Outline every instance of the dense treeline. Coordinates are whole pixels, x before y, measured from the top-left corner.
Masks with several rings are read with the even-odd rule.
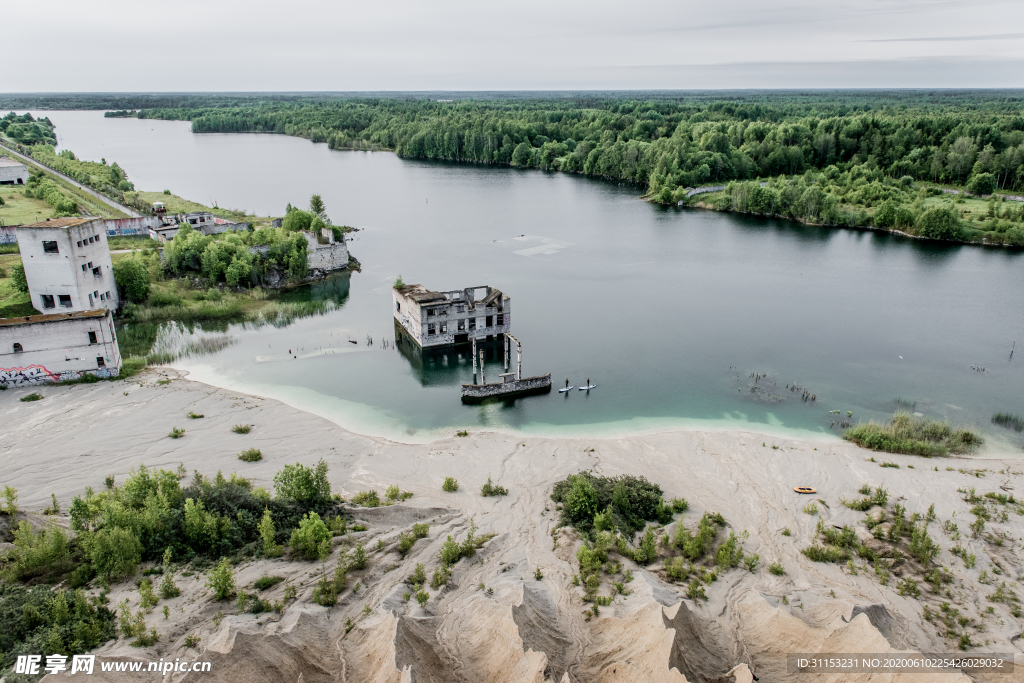
[[[236,107],[147,111],[143,116],[192,120],[194,132],[264,132],[298,135],[341,148],[358,139],[391,148],[406,157],[505,164],[584,173],[648,185],[659,200],[671,201],[676,188],[740,179],[797,174],[834,165],[841,171],[863,164],[890,177],[964,184],[976,174],[991,173],[998,188],[1016,188],[1024,181],[1024,117],[1020,100],[941,103],[918,102],[914,96],[878,101],[842,98],[826,102],[779,95],[760,101],[754,98],[706,103],[698,100],[599,101],[586,103],[566,100],[440,102],[377,100],[301,104],[272,102]]]
[[[123,193],[134,189],[134,185],[128,179],[127,173],[115,161],[108,166],[105,159],[100,162],[85,161],[80,159],[70,150],[65,149],[58,153],[50,143],[31,146],[28,151],[34,159],[61,173],[118,199],[123,199]]]

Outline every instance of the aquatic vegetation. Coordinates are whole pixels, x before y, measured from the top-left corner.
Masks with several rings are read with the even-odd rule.
[[[984,442],[982,437],[965,429],[953,429],[948,423],[931,420],[927,418],[917,418],[905,411],[898,411],[888,423],[882,424],[873,421],[852,427],[844,431],[843,438],[853,442],[862,447],[877,451],[924,456],[924,457],[943,456],[950,453],[961,454],[973,452]]]
[[[1002,426],[1008,429],[1012,429],[1018,432],[1024,431],[1024,417],[1009,413],[996,413],[992,418],[992,423]]]

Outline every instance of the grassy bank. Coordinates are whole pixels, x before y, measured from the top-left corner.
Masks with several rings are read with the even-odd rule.
[[[931,420],[927,418],[916,418],[906,411],[899,411],[886,423],[871,422],[859,424],[844,431],[843,438],[871,450],[928,457],[970,453],[976,450],[983,442],[983,437],[963,428],[953,429],[948,423]]]
[[[42,200],[26,196],[25,186],[7,185],[0,187],[0,199],[4,200],[0,210],[0,225],[16,225],[37,222],[53,216],[54,208]]]
[[[270,223],[272,219],[268,217],[259,217],[240,209],[235,210],[221,208],[215,205],[211,207],[181,197],[174,194],[157,191],[138,191],[125,194],[126,200],[138,205],[151,207],[154,202],[163,202],[169,214],[186,213],[204,211],[208,211],[219,217],[236,222]]]

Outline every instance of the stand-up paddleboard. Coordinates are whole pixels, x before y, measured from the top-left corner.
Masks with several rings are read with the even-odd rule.
[[[578,388],[581,391],[589,390],[597,387],[597,385],[590,385],[586,386],[582,386]]]
[[[565,393],[570,391],[576,387],[573,386],[569,386],[558,390],[560,394],[561,393]]]

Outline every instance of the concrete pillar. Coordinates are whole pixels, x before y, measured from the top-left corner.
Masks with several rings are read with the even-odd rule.
[[[521,374],[521,345],[517,340],[517,379],[520,380],[522,379]]]
[[[484,349],[480,349],[479,353],[480,357],[480,385],[486,384],[484,366],[485,354]]]
[[[506,334],[504,337],[504,372],[507,373],[509,369],[510,355],[510,340]]]
[[[477,382],[477,351],[476,340],[475,335],[472,340],[472,353],[471,351],[473,370],[473,381],[475,385]]]

